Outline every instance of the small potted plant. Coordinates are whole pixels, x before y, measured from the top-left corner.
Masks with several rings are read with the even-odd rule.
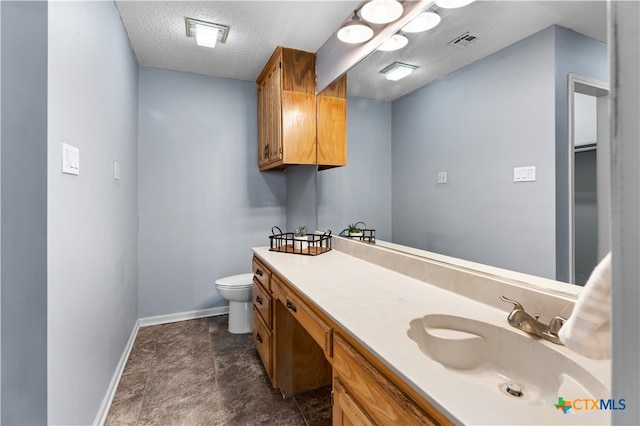
[[[363,236],[363,231],[356,225],[358,224],[349,224],[348,227],[349,236],[351,237],[360,238]]]
[[[294,234],[294,247],[294,251],[299,246],[302,250],[307,249],[308,245],[307,229],[305,225],[297,227]],[[295,242],[300,240],[300,243]]]

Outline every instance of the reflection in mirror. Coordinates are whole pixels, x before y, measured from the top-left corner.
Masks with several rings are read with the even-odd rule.
[[[575,74],[607,83],[606,2],[500,2],[476,1],[451,23],[454,11],[436,10],[444,17],[438,27],[420,35],[420,44],[409,34],[409,47],[395,52],[374,52],[348,73],[348,166],[318,173],[318,219],[320,228],[341,229],[360,219],[376,230],[377,239],[449,256],[568,283],[572,278],[573,245],[570,213],[573,194],[568,115],[568,75]],[[418,64],[428,76],[415,89],[413,79],[424,79],[418,71],[399,83],[380,79],[379,70],[394,61]],[[477,41],[463,49],[446,45],[462,27],[477,36]],[[515,181],[514,168],[534,167],[535,181]],[[362,83],[358,78],[365,73],[375,84]],[[500,27],[492,25],[500,17]],[[528,33],[522,36],[522,26]]]
[[[570,257],[573,261],[570,271],[570,282],[581,285],[585,284],[595,266],[610,250],[610,229],[611,225],[609,187],[610,189],[610,160],[608,90],[608,84],[587,79],[574,75],[569,75],[569,121],[571,156],[570,169],[572,178],[572,202],[570,206],[572,253]]]

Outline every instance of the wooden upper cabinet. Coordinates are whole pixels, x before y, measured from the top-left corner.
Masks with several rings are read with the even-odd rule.
[[[319,169],[325,169],[338,166],[345,166],[347,159],[347,78],[346,74],[339,78],[317,95],[317,162]]]
[[[258,164],[261,171],[270,170],[283,170],[290,165],[307,164],[316,164],[316,129],[315,54],[278,46],[272,56],[256,81],[258,85]]]
[[[258,164],[261,171],[274,170],[284,170],[289,166],[303,164],[316,164],[322,169],[346,165],[347,84],[345,74],[316,96],[316,81],[315,54],[278,46],[256,81],[258,85]]]

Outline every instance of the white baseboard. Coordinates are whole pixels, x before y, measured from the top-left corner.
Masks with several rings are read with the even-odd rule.
[[[117,389],[118,385],[136,338],[139,327],[139,320],[134,323],[134,326],[130,336],[113,376],[99,410],[93,424],[96,425],[103,426],[106,420],[109,410]]]
[[[220,307],[212,308],[185,312],[165,315],[154,316],[142,318],[139,319],[139,326],[142,327],[188,320],[213,316],[224,315],[228,313],[228,306],[224,306]]]
[[[228,306],[198,310],[179,313],[141,318],[136,321],[132,332],[117,366],[104,398],[97,415],[93,423],[94,425],[103,426],[105,422],[117,388],[137,335],[139,328],[148,326],[175,322],[213,316],[223,315],[228,313]]]

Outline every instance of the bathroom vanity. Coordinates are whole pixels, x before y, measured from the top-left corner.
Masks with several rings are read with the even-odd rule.
[[[318,307],[264,263],[258,249],[253,260],[254,274],[254,341],[267,372],[274,386],[280,389],[284,396],[303,392],[333,384],[333,424],[450,424],[449,420],[430,404],[408,387],[405,382],[377,359],[345,330]]]
[[[518,282],[383,248],[336,238],[333,244],[334,250],[319,256],[306,256],[272,252],[265,248],[254,248],[253,268],[254,274],[254,341],[272,383],[286,396],[331,384],[333,391],[333,424],[605,424],[610,423],[610,412],[604,410],[566,414],[555,407],[559,397],[569,400],[578,398],[609,399],[610,362],[588,359],[572,353],[562,346],[535,339],[508,326],[506,319],[510,306],[499,300],[500,293],[538,311],[542,318],[569,314],[575,301],[573,297],[529,287]],[[506,392],[505,387],[513,381],[524,390],[519,398]]]

